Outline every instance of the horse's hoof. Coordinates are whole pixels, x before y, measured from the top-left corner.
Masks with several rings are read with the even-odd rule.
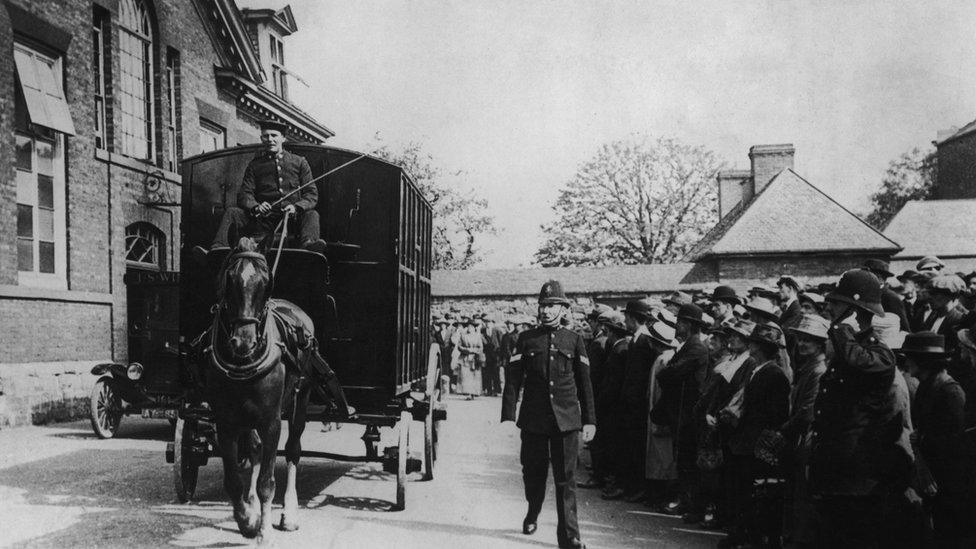
[[[282,514],[279,524],[274,527],[281,531],[291,532],[299,529],[299,526],[297,522],[292,522],[287,520],[285,515]]]
[[[245,515],[240,515],[235,512],[234,517],[237,523],[241,535],[248,539],[252,539],[258,536],[260,530],[257,518],[252,518]]]

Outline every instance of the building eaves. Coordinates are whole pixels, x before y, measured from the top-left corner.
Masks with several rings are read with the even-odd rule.
[[[274,119],[288,124],[293,133],[304,140],[320,143],[335,135],[333,131],[318,122],[310,115],[266,88],[246,78],[242,77],[234,71],[218,68],[215,71],[218,84],[232,93],[237,99],[239,105],[256,116]]]

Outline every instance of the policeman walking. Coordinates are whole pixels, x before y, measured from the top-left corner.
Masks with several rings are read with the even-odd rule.
[[[560,326],[570,304],[559,281],[550,280],[542,286],[539,299],[539,325],[520,334],[506,376],[502,407],[501,421],[515,421],[520,390],[524,387],[523,401],[516,424],[521,430],[521,459],[528,510],[523,522],[523,534],[534,534],[545,495],[548,470],[551,462],[556,492],[557,508],[557,539],[559,547],[572,548],[585,547],[580,540],[576,500],[576,471],[581,429],[584,442],[590,441],[594,436],[596,419],[587,352],[581,335]]]

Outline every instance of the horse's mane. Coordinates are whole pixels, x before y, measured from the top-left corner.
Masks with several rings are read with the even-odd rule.
[[[237,269],[245,262],[251,262],[260,274],[266,281],[266,286],[270,295],[271,279],[271,274],[265,257],[259,250],[256,242],[250,238],[242,237],[235,248],[224,259],[220,269],[217,284],[217,301],[221,302],[225,298],[227,276],[232,270]]]

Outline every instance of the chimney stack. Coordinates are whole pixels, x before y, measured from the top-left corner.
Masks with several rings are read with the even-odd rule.
[[[742,201],[744,190],[744,186],[749,184],[748,181],[751,177],[751,172],[747,170],[724,170],[718,172],[717,176],[719,197],[719,219],[723,218]]]
[[[776,175],[785,169],[792,169],[794,165],[794,156],[795,150],[793,144],[770,144],[766,145],[757,145],[750,148],[749,155],[751,162],[751,170],[752,176],[751,181],[743,185],[743,192],[742,199],[744,203],[754,196],[762,191]]]

